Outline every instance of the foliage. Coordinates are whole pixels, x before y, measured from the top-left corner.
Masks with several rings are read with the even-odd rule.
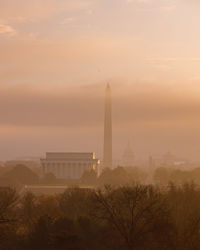
[[[80,180],[80,183],[84,185],[86,185],[95,186],[97,183],[97,175],[95,171],[93,170],[89,171],[85,171],[82,176]]]
[[[31,170],[27,167],[23,165],[18,165],[9,171],[5,173],[4,177],[10,178],[14,179],[22,184],[34,184],[38,183],[39,179],[37,175]]]
[[[46,173],[42,180],[40,182],[44,184],[49,184],[54,185],[52,184],[57,184],[57,180],[54,174],[52,173]]]
[[[154,180],[156,184],[163,185],[167,185],[171,182],[172,182],[178,185],[188,182],[193,182],[199,185],[200,183],[200,168],[198,168],[190,170],[184,170],[169,168],[165,168],[161,167],[161,168],[156,169],[154,175]]]
[[[53,195],[43,195],[37,196],[29,192],[19,196],[15,190],[10,188],[0,188],[0,212],[1,216],[0,225],[0,249],[7,250],[58,250],[122,250],[200,250],[200,190],[193,184],[175,185],[171,183],[167,188],[161,189],[151,186],[136,184],[119,186],[121,187],[106,186],[100,189],[88,189],[70,188],[61,194]]]

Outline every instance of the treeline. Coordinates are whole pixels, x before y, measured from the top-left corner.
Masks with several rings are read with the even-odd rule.
[[[171,184],[164,190],[160,190],[152,186],[138,185],[115,187],[107,186],[102,189],[68,189],[64,193],[55,195],[47,195],[36,196],[31,193],[26,193],[20,197],[14,189],[8,188],[0,188],[0,249],[3,250],[72,250],[181,250],[200,250],[200,190],[192,184],[186,184],[182,186],[175,186]]]
[[[0,187],[7,187],[7,186],[15,188],[18,190],[22,188],[25,185],[34,184],[38,184],[39,182],[39,175],[27,167],[23,165],[18,165],[14,166],[0,167]]]
[[[23,188],[24,185],[57,185],[80,186],[84,186],[101,187],[105,185],[111,185],[115,186],[132,184],[134,183],[147,184],[151,183],[155,184],[159,186],[167,186],[171,182],[177,185],[182,184],[186,182],[193,182],[198,185],[200,185],[200,168],[197,168],[189,170],[182,170],[178,169],[161,167],[154,170],[145,170],[139,167],[119,167],[112,169],[107,168],[103,170],[99,177],[94,170],[84,172],[80,179],[72,180],[62,179],[58,179],[51,173],[47,173],[42,180],[39,176],[38,171],[35,172],[23,165],[18,165],[11,167],[4,167],[0,168],[0,186],[9,186],[14,187],[18,189]]]
[[[103,170],[100,176],[97,177],[96,172],[92,170],[90,171],[85,171],[81,177],[81,178],[76,180],[58,179],[51,173],[48,173],[41,179],[38,174],[34,172],[26,166],[22,165],[17,165],[13,167],[4,167],[0,168],[0,186],[8,186],[15,187],[19,189],[25,185],[35,185],[39,184],[50,185],[74,185],[97,186],[103,186],[108,184],[115,185],[122,185],[135,182],[140,182],[144,183],[147,176],[148,175],[137,167],[118,167],[114,169],[110,169],[108,168]]]
[[[142,170],[137,167],[119,167],[112,169],[108,168],[104,168],[99,177],[97,174],[94,170],[84,172],[80,179],[73,180],[61,179],[56,179],[56,177],[51,173],[47,173],[44,177],[43,179],[40,179],[40,183],[50,185],[56,185],[60,184],[69,185],[73,185],[99,187],[106,185],[113,185],[115,186],[129,184],[134,182],[135,183],[145,183],[146,180],[148,175]]]
[[[113,169],[107,168],[103,170],[99,177],[97,177],[96,173],[93,171],[86,171],[80,179],[80,184],[91,185],[98,186],[111,185],[115,186],[124,185],[135,183],[144,183],[146,180],[148,175],[144,171],[137,167],[118,167]]]
[[[193,182],[198,185],[200,185],[200,168],[196,168],[189,170],[183,170],[171,168],[167,168],[161,167],[162,168],[157,168],[154,173],[154,178],[153,180],[156,184],[161,185],[166,185],[170,182],[172,182],[178,185],[188,182]]]

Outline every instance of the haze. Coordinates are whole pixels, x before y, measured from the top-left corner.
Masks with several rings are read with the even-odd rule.
[[[200,6],[199,1],[179,0],[52,0],[45,1],[33,0],[25,0],[12,1],[0,0],[0,139],[0,160],[29,155],[41,155],[47,151],[95,151],[98,156],[102,156],[104,92],[106,81],[111,83],[113,98],[113,145],[115,159],[120,158],[128,142],[131,142],[135,155],[139,158],[145,158],[150,154],[159,155],[169,150],[178,155],[199,160],[200,135],[199,131],[200,121],[200,103],[199,99],[200,87],[200,42],[199,27],[200,17],[199,12]]]

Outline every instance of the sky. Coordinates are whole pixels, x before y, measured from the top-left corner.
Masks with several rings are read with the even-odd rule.
[[[47,151],[95,151],[98,157],[102,157],[103,133],[104,90],[107,82],[111,83],[113,100],[113,144],[114,158],[119,159],[122,155],[127,143],[131,144],[137,158],[147,158],[149,154],[157,156],[163,154],[169,150],[183,157],[199,160],[200,138],[199,128],[200,122],[200,97],[200,34],[199,30],[200,18],[199,12],[200,4],[199,0],[44,0],[0,0],[0,135],[0,160],[11,159],[22,156],[41,156]]]

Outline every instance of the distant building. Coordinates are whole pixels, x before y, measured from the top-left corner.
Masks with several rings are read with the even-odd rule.
[[[162,164],[165,166],[170,167],[174,166],[174,164],[176,160],[176,156],[171,153],[172,152],[167,152],[167,153],[163,155],[162,160]]]
[[[151,156],[149,158],[148,166],[149,164],[149,169],[155,169],[161,167],[176,169],[189,169],[194,168],[199,166],[199,163],[194,163],[190,161],[187,159],[180,157],[178,157],[170,152],[166,152],[162,157],[159,157],[155,158]]]
[[[148,168],[150,171],[154,170],[156,166],[155,161],[155,160],[150,154],[148,161]]]
[[[100,160],[96,159],[94,153],[61,153],[57,152],[59,153],[46,153],[46,158],[41,159],[41,177],[44,177],[45,174],[50,173],[54,174],[58,179],[79,179],[85,171],[92,170],[96,171],[97,175],[99,175],[100,169]]]
[[[134,163],[135,159],[134,154],[130,145],[130,144],[129,142],[125,150],[123,156],[123,160],[122,158],[123,162],[122,165],[125,166],[133,166],[135,162]]]
[[[103,167],[106,168],[112,168],[112,106],[111,93],[111,89],[109,83],[106,88],[105,99],[105,110],[104,129],[104,144]]]

